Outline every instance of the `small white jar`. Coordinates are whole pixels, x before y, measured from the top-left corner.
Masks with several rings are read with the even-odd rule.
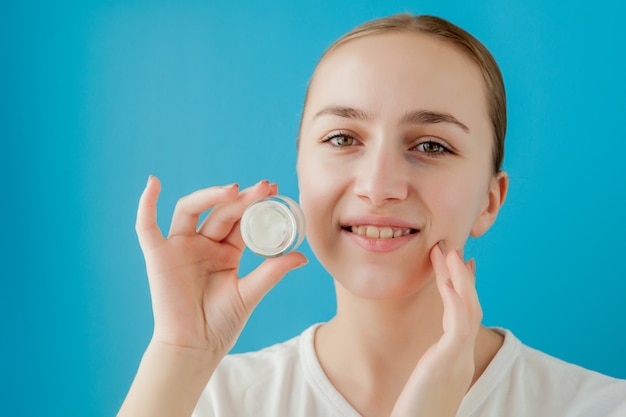
[[[243,240],[247,247],[254,253],[266,258],[279,257],[297,248],[303,240],[305,235],[305,223],[303,211],[296,202],[286,196],[270,196],[258,200],[249,205],[244,212],[240,224],[240,229]]]

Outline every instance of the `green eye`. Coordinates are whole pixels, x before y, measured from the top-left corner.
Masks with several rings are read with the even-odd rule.
[[[350,136],[343,134],[336,134],[326,139],[325,142],[327,142],[337,147],[349,147],[355,145],[357,143],[356,139]]]
[[[440,152],[443,148],[441,145],[434,142],[427,142],[420,145],[420,146],[424,152],[429,153],[435,153]]]
[[[339,146],[349,146],[354,144],[354,139],[350,137],[344,136],[339,136],[334,138],[333,139],[335,144]]]
[[[417,150],[426,154],[435,155],[444,153],[449,152],[448,148],[441,144],[433,141],[429,141],[418,144],[416,148]]]

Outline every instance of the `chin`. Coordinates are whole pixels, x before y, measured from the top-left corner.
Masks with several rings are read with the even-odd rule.
[[[417,293],[430,282],[430,274],[426,273],[410,273],[402,268],[395,268],[390,271],[388,267],[380,267],[370,265],[363,268],[353,268],[349,271],[339,271],[335,274],[331,274],[342,288],[352,295],[359,298],[376,300],[395,299],[407,297]]]

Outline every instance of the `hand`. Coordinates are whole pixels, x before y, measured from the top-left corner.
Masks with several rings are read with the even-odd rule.
[[[151,344],[156,343],[178,348],[205,350],[214,355],[224,355],[232,348],[252,311],[262,298],[288,271],[305,264],[307,260],[302,254],[294,252],[280,258],[268,259],[246,277],[239,279],[237,273],[244,246],[239,230],[239,221],[245,208],[256,199],[277,193],[276,186],[263,181],[240,192],[237,185],[207,188],[195,192],[179,200],[174,212],[168,237],[164,238],[156,222],[156,205],[160,189],[160,182],[151,176],[140,200],[137,215],[136,230],[145,259],[149,281],[154,318],[154,332]],[[211,211],[198,228],[200,214]]]
[[[452,251],[446,254],[442,250],[443,245],[439,244],[432,249],[430,255],[435,272],[438,289],[443,300],[444,309],[443,320],[443,335],[421,358],[400,395],[392,412],[392,417],[410,416],[415,417],[454,417],[472,381],[475,369],[474,360],[474,348],[482,317],[482,313],[475,287],[475,264],[473,260],[464,263],[459,251]]]

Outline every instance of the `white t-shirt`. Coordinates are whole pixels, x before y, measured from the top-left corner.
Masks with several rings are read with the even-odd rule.
[[[456,417],[626,417],[626,380],[615,379],[562,361],[524,345],[508,330],[494,329],[504,335],[504,343],[483,374],[466,395]],[[282,343],[251,353],[229,355],[221,362],[203,393],[194,412],[193,417],[224,417],[255,416],[279,417],[324,416],[361,417],[358,413],[331,384],[317,359],[314,348],[315,325],[304,331],[301,335]]]

